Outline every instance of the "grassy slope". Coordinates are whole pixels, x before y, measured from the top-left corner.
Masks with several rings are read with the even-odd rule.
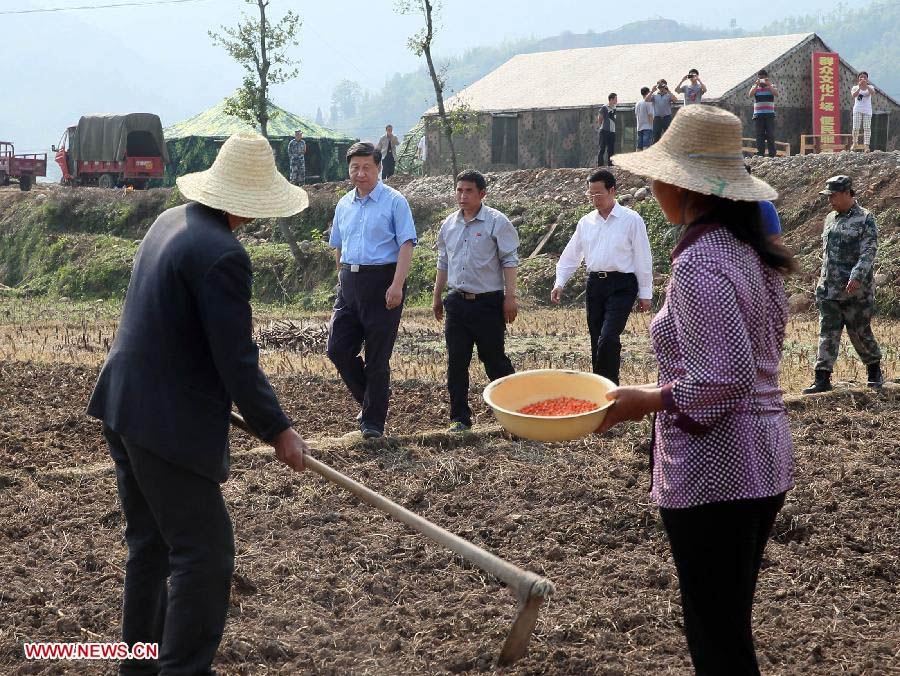
[[[89,299],[124,296],[134,253],[143,233],[161,211],[181,201],[177,191],[162,189],[141,193],[59,188],[34,193],[0,192],[0,282],[20,293]],[[294,304],[300,309],[327,309],[332,301],[335,278],[332,254],[324,239],[336,202],[347,186],[331,184],[310,192],[310,208],[290,223],[301,241],[302,260],[295,261],[286,245],[278,240],[278,229],[272,221],[256,221],[245,228],[241,236],[250,253],[255,271],[254,293],[258,302]],[[817,193],[824,176],[837,172],[837,167],[821,166],[822,157],[798,165],[799,158],[792,158],[793,165],[779,160],[758,164],[755,173],[778,188],[783,195],[778,204],[788,243],[799,255],[804,273],[788,281],[791,293],[810,291],[819,268],[821,222],[827,208]],[[553,279],[555,258],[570,237],[579,218],[589,209],[588,205],[561,203],[518,194],[497,196],[490,203],[513,217],[519,230],[523,260],[533,251],[554,221],[557,228],[540,255],[522,262],[520,273],[522,294],[541,303],[547,299]],[[889,282],[879,292],[880,313],[900,316],[900,206],[895,195],[900,194],[900,176],[860,157],[850,172],[869,186],[859,194],[860,201],[877,215],[880,229],[878,270]],[[438,225],[450,210],[437,200],[411,199],[420,239],[409,278],[409,295],[413,303],[428,303],[436,260],[434,245]],[[636,204],[648,225],[659,285],[668,271],[668,256],[675,234],[653,201]],[[575,277],[569,299],[577,300],[583,280]]]

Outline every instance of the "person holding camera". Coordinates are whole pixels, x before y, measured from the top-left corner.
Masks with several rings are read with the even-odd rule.
[[[701,103],[702,97],[707,91],[707,86],[699,79],[699,72],[696,68],[692,68],[681,80],[674,92],[684,95],[684,105],[698,104]],[[684,84],[687,80],[688,84]]]
[[[756,128],[756,138],[757,152],[758,156],[764,156],[767,146],[769,156],[774,158],[776,154],[774,133],[775,121],[775,98],[778,94],[776,87],[772,84],[766,70],[762,69],[758,73],[758,77],[748,93],[754,100],[753,120]]]
[[[672,119],[672,104],[678,101],[677,97],[669,90],[665,79],[660,79],[645,97],[645,100],[653,104],[653,134],[654,142],[657,142],[670,124]]]
[[[858,84],[852,88],[852,95],[854,99],[852,121],[852,145],[856,147],[859,137],[859,131],[862,130],[864,149],[868,151],[870,142],[872,110],[872,95],[875,90],[868,82],[868,75],[867,71],[861,71],[858,76]]]

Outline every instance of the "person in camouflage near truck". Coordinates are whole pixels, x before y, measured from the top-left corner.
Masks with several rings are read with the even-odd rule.
[[[307,151],[307,145],[304,139],[302,130],[295,130],[294,137],[288,144],[288,153],[290,165],[290,182],[297,186],[304,185],[306,176],[305,159],[305,155]]]
[[[877,226],[873,215],[856,202],[851,177],[839,175],[828,179],[824,190],[819,193],[827,196],[833,209],[825,219],[823,234],[823,261],[815,294],[820,316],[820,332],[814,384],[802,391],[806,395],[831,390],[830,376],[837,357],[842,330],[846,325],[848,335],[862,362],[867,366],[868,387],[879,388],[884,381],[880,366],[881,353],[871,328],[871,321],[874,311],[874,290],[873,269],[877,246]]]

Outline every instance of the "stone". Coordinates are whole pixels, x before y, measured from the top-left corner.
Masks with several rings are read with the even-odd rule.
[[[650,191],[648,187],[643,187],[639,189],[634,193],[634,199],[637,201],[642,201],[650,196]]]
[[[625,206],[633,201],[633,197],[628,193],[619,196],[618,201],[621,205]]]
[[[511,224],[516,227],[517,227],[521,226],[524,222],[524,218],[521,216],[515,216],[515,217],[511,219]]]

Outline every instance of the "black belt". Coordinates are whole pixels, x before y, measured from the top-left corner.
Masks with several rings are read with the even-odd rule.
[[[383,264],[379,265],[362,265],[341,263],[341,269],[353,272],[363,272],[382,271],[396,267],[396,263]]]
[[[635,276],[634,273],[628,273],[617,271],[590,271],[588,275],[597,279],[604,279],[610,277],[624,276],[625,275],[631,276]]]
[[[482,298],[500,295],[504,293],[502,290],[488,292],[478,293],[479,294],[465,292],[455,289],[450,292],[457,295],[466,300],[475,300]]]

